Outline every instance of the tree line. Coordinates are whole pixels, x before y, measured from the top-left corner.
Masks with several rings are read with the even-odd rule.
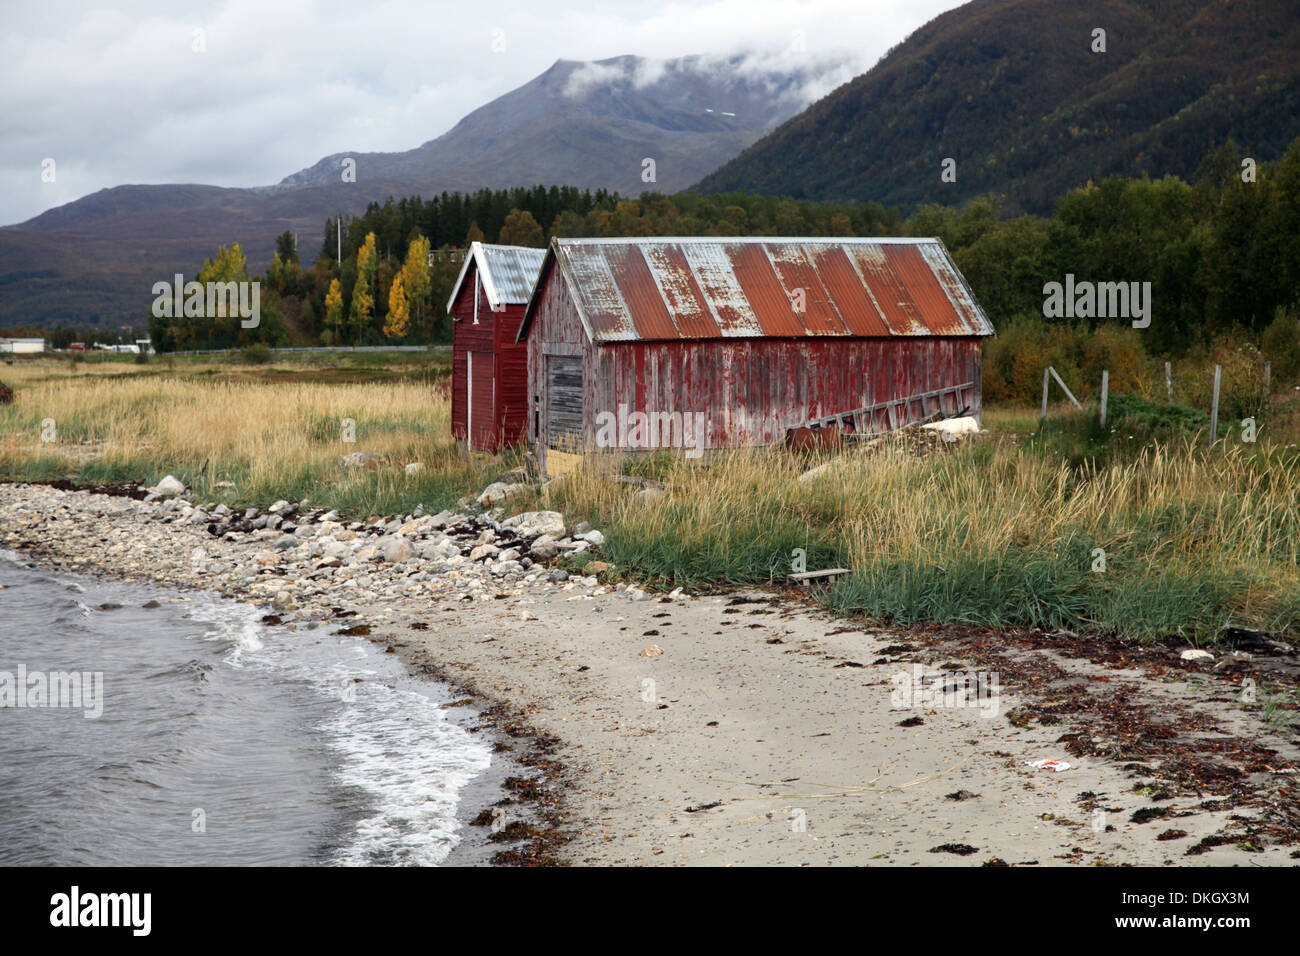
[[[150,322],[156,348],[229,347],[256,341],[271,344],[406,344],[447,341],[451,330],[445,307],[468,243],[477,240],[541,247],[552,237],[687,236],[936,236],[944,241],[995,326],[1052,323],[1043,317],[1044,286],[1069,274],[1091,282],[1151,282],[1153,323],[1143,334],[1144,347],[1153,354],[1182,355],[1227,334],[1291,336],[1300,315],[1300,143],[1297,139],[1277,163],[1253,165],[1231,143],[1208,154],[1190,182],[1170,175],[1160,179],[1112,177],[1065,193],[1049,216],[1003,217],[1000,197],[984,195],[960,207],[929,204],[907,216],[877,203],[807,201],[742,193],[717,195],[646,193],[640,199],[557,186],[442,194],[372,203],[363,214],[326,222],[321,248],[310,268],[301,268],[291,233],[281,235],[263,281],[262,329],[249,330],[213,319]],[[247,265],[236,246],[206,262],[198,279],[247,277]],[[1095,319],[1080,321],[1085,330],[1101,323]]]

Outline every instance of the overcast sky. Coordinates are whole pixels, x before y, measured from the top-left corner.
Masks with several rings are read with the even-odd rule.
[[[129,183],[201,183],[239,187],[273,183],[333,152],[407,150],[441,134],[469,111],[530,80],[558,59],[590,60],[626,54],[660,58],[750,51],[786,57],[800,42],[808,57],[847,57],[856,73],[865,70],[913,30],[961,0],[545,0],[463,0],[456,2],[293,0],[176,0],[166,3],[32,3],[4,0],[0,43],[0,224],[12,224],[105,187]],[[43,182],[41,168],[53,159],[54,182]]]

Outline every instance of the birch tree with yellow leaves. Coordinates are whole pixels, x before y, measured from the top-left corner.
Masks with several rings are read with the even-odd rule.
[[[405,337],[408,331],[410,315],[408,300],[404,289],[403,272],[398,272],[394,278],[389,291],[389,306],[383,330],[384,335],[391,340],[399,340]]]

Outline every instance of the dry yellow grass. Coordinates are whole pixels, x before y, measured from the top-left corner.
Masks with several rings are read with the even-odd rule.
[[[71,370],[65,365],[31,364],[5,374],[17,393],[15,403],[0,410],[0,472],[11,478],[42,477],[77,469],[93,480],[155,479],[169,472],[184,478],[203,494],[216,495],[216,482],[234,481],[241,499],[255,501],[270,496],[300,496],[331,489],[360,506],[417,495],[427,481],[454,479],[469,487],[478,478],[460,457],[451,438],[446,394],[426,385],[399,382],[345,385],[288,382],[264,383],[129,373],[129,365],[94,366],[93,371]],[[342,456],[360,451],[388,459],[387,467],[359,470],[342,467]],[[426,470],[413,481],[406,478],[404,464],[420,460]]]
[[[574,520],[589,519],[608,532],[608,555],[618,565],[667,584],[752,583],[785,579],[795,549],[805,549],[809,569],[844,565],[856,574],[834,594],[838,606],[890,619],[1104,627],[1142,634],[1211,632],[1227,622],[1290,631],[1300,618],[1300,469],[1276,447],[1235,444],[1208,450],[1191,438],[1105,447],[1112,457],[1073,461],[1059,444],[1044,439],[984,440],[920,457],[905,447],[850,454],[817,481],[797,481],[808,462],[781,449],[739,450],[701,462],[667,454],[631,465],[672,485],[664,497],[648,501],[631,486],[610,480],[611,458],[591,458],[543,498],[514,501],[517,511],[547,501]],[[496,478],[509,461],[482,468],[460,456],[450,436],[446,390],[400,382],[357,385],[232,381],[228,374],[126,374],[124,364],[90,371],[31,363],[4,374],[18,392],[14,405],[0,407],[0,473],[11,479],[50,477],[75,470],[87,481],[153,480],[173,472],[214,500],[257,502],[303,497],[359,515],[444,507]],[[354,450],[384,456],[389,464],[373,469],[344,468],[339,459]],[[54,420],[57,442],[40,441],[45,421]],[[402,465],[421,460],[425,471],[408,479]],[[97,457],[75,464],[90,439]],[[1032,418],[1018,412],[1004,417],[1017,425]],[[235,482],[234,494],[215,487],[221,481]],[[1104,550],[1104,571],[1096,571],[1098,549]],[[357,441],[344,441],[349,419]]]

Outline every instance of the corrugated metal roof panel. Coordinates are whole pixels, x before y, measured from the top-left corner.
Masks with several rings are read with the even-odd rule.
[[[699,286],[722,337],[759,337],[764,333],[739,285],[732,261],[721,244],[683,243],[678,246],[683,254],[683,258]]]
[[[523,304],[528,302],[546,253],[546,249],[513,246],[480,244],[487,264],[486,270],[490,277],[500,304]]]
[[[936,239],[888,238],[746,238],[554,239],[550,250],[564,275],[579,315],[594,341],[698,339],[725,337],[886,336],[987,336],[994,331],[942,244]],[[524,326],[531,320],[531,305]]]
[[[802,336],[807,334],[800,315],[795,312],[788,291],[783,284],[765,244],[748,243],[723,247],[733,264],[737,280],[765,337],[781,337]]]
[[[892,334],[861,275],[842,246],[812,246],[812,254],[820,279],[825,285],[850,335],[859,336],[888,336]]]
[[[721,336],[721,328],[710,307],[708,297],[702,289],[695,270],[691,267],[681,246],[674,244],[645,244],[641,248],[651,276],[680,336],[684,338],[715,338]]]
[[[893,335],[909,336],[931,334],[924,323],[901,276],[894,271],[894,264],[889,258],[886,246],[859,246],[850,250],[859,271],[872,295]]]
[[[768,251],[774,268],[787,292],[787,301],[793,313],[797,306],[801,312],[797,316],[808,334],[842,336],[848,333],[848,328],[833,303],[813,258],[814,244],[802,245],[787,243],[771,246]]]
[[[447,304],[447,311],[451,311],[472,262],[479,269],[481,282],[490,307],[495,310],[508,305],[526,304],[531,296],[531,292],[547,253],[547,249],[489,244],[477,242],[471,244]]]

